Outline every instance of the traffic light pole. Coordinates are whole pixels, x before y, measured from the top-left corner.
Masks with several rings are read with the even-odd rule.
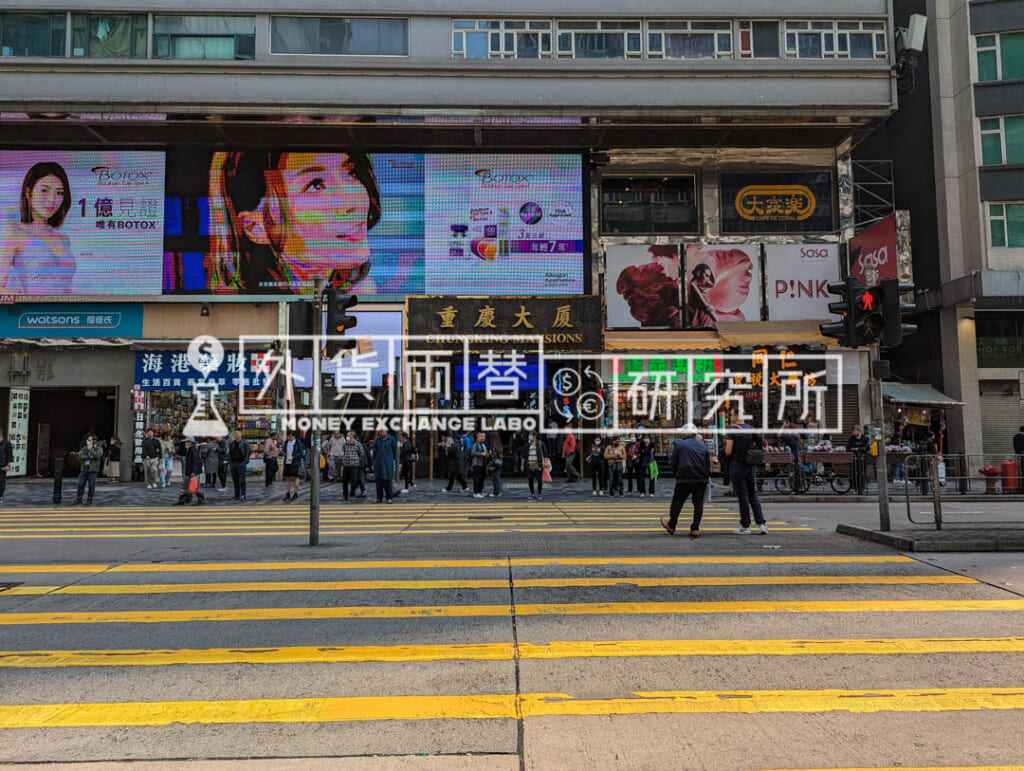
[[[879,429],[879,436],[877,446],[876,466],[879,500],[880,530],[887,531],[891,530],[888,492],[888,480],[886,458],[886,444],[884,422],[884,410],[881,378],[876,378],[877,364],[880,360],[880,347],[877,342],[869,346],[869,362],[872,421]]]
[[[321,357],[322,343],[321,332],[323,313],[322,297],[323,293],[323,279],[318,277],[314,281],[313,304],[313,349],[312,354],[313,376],[313,393],[317,396],[313,405],[313,414],[315,418],[320,416],[321,408],[320,392],[322,388],[321,379]],[[319,545],[319,514],[321,477],[320,462],[320,445],[321,439],[319,430],[313,430],[311,437],[310,462],[310,501],[309,524],[309,546]]]

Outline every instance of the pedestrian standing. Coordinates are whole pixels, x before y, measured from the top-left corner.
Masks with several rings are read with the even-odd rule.
[[[467,490],[468,486],[464,474],[464,458],[463,445],[460,439],[449,433],[444,442],[445,451],[448,469],[448,482],[445,492],[451,492],[456,481],[460,484],[463,491]]]
[[[575,461],[577,446],[577,440],[573,428],[572,423],[567,424],[567,432],[562,443],[561,451],[565,464],[565,471],[566,481],[572,483],[577,482],[579,478],[579,473],[576,468]]]
[[[162,449],[159,442],[156,438],[154,428],[148,428],[142,442],[142,457],[145,481],[147,489],[155,489],[160,486],[160,465],[162,457]]]
[[[195,506],[205,503],[205,495],[198,486],[199,475],[205,472],[205,464],[204,455],[209,446],[201,447],[192,436],[186,436],[184,442],[185,451],[183,459],[184,466],[183,483],[183,491],[178,502],[183,504],[190,501],[192,496],[189,490],[192,480],[196,480]]]
[[[2,505],[6,487],[6,479],[11,465],[14,461],[13,445],[7,440],[3,430],[0,428],[0,505]]]
[[[205,447],[201,448],[200,453],[203,467],[202,471],[205,477],[205,487],[210,488],[216,487],[218,480],[218,472],[220,467],[221,457],[221,449],[220,442],[218,437],[212,437],[206,442]]]
[[[516,473],[521,469],[526,447],[529,441],[528,435],[525,429],[519,429],[512,438],[511,447],[513,455],[513,472]]]
[[[592,496],[603,496],[606,485],[607,473],[607,465],[604,455],[604,448],[601,437],[596,437],[591,448],[587,460],[591,472],[592,482]]]
[[[112,435],[108,442],[106,450],[107,455],[105,468],[107,478],[111,481],[117,481],[120,477],[121,443],[118,437]],[[2,499],[2,491],[0,491],[0,499]]]
[[[86,437],[85,444],[79,452],[80,468],[75,504],[82,504],[83,494],[88,487],[86,505],[92,505],[94,497],[97,474],[102,456],[102,450],[97,444],[94,436],[90,435]]]
[[[399,458],[400,462],[400,472],[402,483],[401,493],[405,494],[409,493],[415,486],[414,478],[415,470],[415,466],[419,459],[417,447],[407,432],[402,432]]]
[[[525,449],[525,456],[522,462],[522,469],[527,476],[531,499],[540,500],[542,496],[543,482],[543,473],[546,457],[544,445],[538,438],[536,431],[528,433],[528,443]],[[536,484],[536,495],[535,492],[535,482]]]
[[[375,441],[373,463],[376,485],[377,503],[381,503],[386,499],[387,503],[392,503],[394,495],[393,486],[398,457],[398,444],[394,437],[390,435],[386,428],[382,427],[378,429],[378,435]]]
[[[175,451],[175,447],[169,432],[163,431],[160,438],[162,467],[161,472],[161,485],[165,488],[169,486],[173,472]]]
[[[637,488],[640,497],[654,497],[655,491],[656,472],[652,472],[652,463],[656,467],[655,450],[649,436],[644,435],[641,439],[636,442],[633,455],[634,459],[634,470],[637,480]]]
[[[1013,450],[1017,457],[1017,493],[1024,493],[1024,426],[1023,424],[1013,438]],[[2,499],[2,491],[0,491],[0,499]]]
[[[869,441],[860,426],[854,426],[846,444],[847,451],[854,454],[854,484],[857,494],[862,495],[866,493],[865,459],[870,446]]]
[[[684,426],[681,440],[675,443],[670,460],[670,467],[675,480],[675,487],[668,520],[661,518],[661,525],[671,535],[675,532],[681,510],[688,497],[692,497],[693,515],[689,533],[691,538],[698,538],[703,512],[703,506],[711,472],[710,453],[697,433],[697,427],[690,422]]]
[[[740,534],[751,534],[751,510],[760,533],[765,536],[768,532],[760,500],[757,492],[756,467],[758,463],[756,455],[763,455],[763,446],[760,438],[752,434],[752,427],[742,421],[739,412],[734,408],[731,412],[731,425],[739,430],[726,440],[725,451],[728,462],[730,479],[737,497],[740,511],[740,527],[733,532]]]
[[[356,440],[354,431],[348,431],[342,449],[342,481],[343,499],[347,501],[354,496],[359,485],[360,470],[366,465],[366,454],[362,444]]]
[[[303,463],[304,451],[304,445],[298,438],[294,430],[288,432],[283,447],[283,457],[284,461],[283,476],[286,490],[284,501],[294,500],[298,497],[299,477],[299,470]]]
[[[626,492],[632,493],[634,488],[634,481],[636,482],[637,492],[640,493],[640,486],[638,473],[636,468],[637,464],[636,452],[638,451],[639,445],[635,434],[632,434],[623,441],[623,448],[625,453],[623,478],[625,480]]]
[[[614,496],[617,490],[620,497],[624,496],[623,487],[623,478],[624,464],[626,456],[624,448],[623,448],[618,437],[612,439],[608,447],[606,447],[604,455],[608,468],[609,479],[608,486],[609,495]]]
[[[488,470],[491,475],[492,483],[492,492],[489,496],[496,498],[501,496],[503,491],[503,482],[502,473],[504,448],[500,436],[497,432],[490,432],[488,439]]]
[[[341,478],[342,472],[341,460],[343,447],[345,442],[345,438],[339,429],[335,431],[327,443],[327,475],[329,481],[336,481]]]
[[[279,460],[280,450],[276,442],[277,434],[272,432],[263,443],[263,454],[265,474],[265,487],[272,488],[279,468]]]
[[[230,442],[227,436],[214,438],[218,446],[218,451],[219,463],[217,471],[217,480],[219,484],[218,492],[226,492],[226,482],[229,465],[228,451]]]
[[[242,432],[236,429],[233,434],[233,439],[228,446],[228,458],[234,489],[233,500],[246,501],[246,479],[247,467],[251,454],[251,448],[247,440],[242,437]]]
[[[475,498],[485,498],[483,490],[487,469],[489,450],[486,440],[486,434],[480,431],[472,444],[470,452],[470,466],[473,483],[473,493]]]

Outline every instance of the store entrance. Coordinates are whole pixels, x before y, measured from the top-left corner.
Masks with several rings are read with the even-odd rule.
[[[115,434],[117,387],[71,388],[33,388],[30,395],[27,471],[28,476],[50,476],[53,472],[55,458],[67,459],[68,453],[77,452],[82,446],[83,437],[89,432],[96,434],[104,442]],[[130,437],[121,437],[122,443],[130,443]],[[41,438],[43,452],[39,452]]]

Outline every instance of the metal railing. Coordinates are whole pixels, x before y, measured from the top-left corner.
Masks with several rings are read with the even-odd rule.
[[[911,454],[902,459],[902,464],[887,463],[892,484],[902,482],[908,520],[915,524],[925,524],[914,520],[911,511],[911,501],[926,498],[932,501],[935,529],[942,529],[943,521],[942,503],[944,498],[969,495],[985,495],[1000,496],[1024,494],[1024,456],[1005,455]],[[1019,510],[1024,512],[1024,504]]]

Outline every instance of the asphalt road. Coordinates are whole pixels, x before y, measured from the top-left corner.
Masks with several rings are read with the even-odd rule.
[[[0,517],[0,635],[0,762],[10,764],[155,761],[155,767],[317,768],[636,769],[766,769],[1020,766],[1024,760],[1019,728],[1024,711],[1024,589],[1018,555],[903,555],[833,533],[836,512],[769,506],[769,535],[736,536],[732,503],[715,501],[699,540],[667,535],[656,525],[665,503],[578,501],[547,504],[494,501],[324,508],[324,547],[305,547],[304,511],[284,507],[184,509],[147,507],[4,511]]]

